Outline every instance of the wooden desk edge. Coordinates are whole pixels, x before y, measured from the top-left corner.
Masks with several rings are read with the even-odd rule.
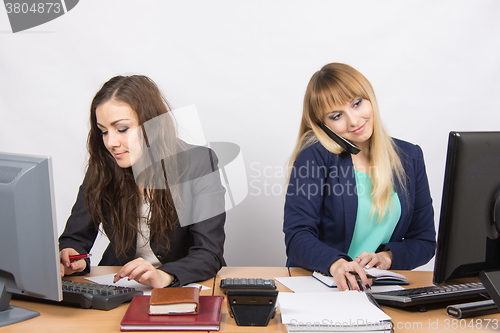
[[[76,308],[68,308],[56,305],[30,303],[14,300],[21,306],[42,312],[42,316],[21,323],[2,328],[2,332],[34,331],[49,332],[59,331],[63,328],[68,331],[81,330],[84,325],[88,325],[87,329],[105,332],[120,332],[119,324],[128,305],[124,304],[115,309],[109,311],[93,310],[83,310]],[[437,330],[433,329],[432,332],[448,332],[452,330],[445,330],[445,320],[453,320],[445,314],[445,309],[432,310],[425,313],[411,312],[401,309],[383,306],[384,310],[392,318],[395,325],[404,325],[396,328],[396,332],[421,332],[428,328],[428,325],[440,322]],[[218,283],[223,277],[267,277],[272,278],[292,276],[306,276],[313,273],[302,268],[292,267],[239,267],[227,266],[222,268],[215,278],[200,283],[211,287],[210,295],[218,294],[220,290]],[[281,324],[281,317],[279,312],[267,327],[253,327],[237,326],[227,311],[227,302],[223,303],[220,332],[286,332],[286,327]],[[395,271],[408,277],[410,281],[409,287],[432,285],[432,272],[426,271]],[[113,267],[93,266],[90,274],[85,276],[72,277],[68,279],[84,281],[84,277],[103,275],[117,272],[120,267]],[[493,315],[483,316],[466,319],[468,324],[472,320],[500,320],[500,315]],[[404,328],[409,323],[421,323],[421,327]],[[478,330],[463,329],[459,333],[472,332],[477,332]]]

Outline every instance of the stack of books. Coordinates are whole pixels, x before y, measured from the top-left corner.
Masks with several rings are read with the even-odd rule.
[[[194,331],[218,331],[220,327],[221,307],[224,296],[199,296],[199,291],[195,288],[163,288],[161,289],[153,289],[151,296],[135,296],[129,306],[121,322],[121,331],[183,331],[187,330]]]

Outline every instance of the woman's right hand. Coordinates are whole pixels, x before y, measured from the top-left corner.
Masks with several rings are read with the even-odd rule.
[[[87,264],[85,259],[81,259],[73,261],[70,261],[69,256],[76,255],[80,254],[72,248],[66,248],[60,251],[60,260],[61,276],[70,275],[82,271],[86,268]]]
[[[329,271],[336,283],[339,291],[349,290],[348,281],[354,290],[360,290],[359,285],[358,287],[357,279],[360,279],[365,289],[371,288],[372,280],[368,279],[364,270],[357,262],[353,261],[348,261],[342,258],[336,261],[330,266]],[[356,272],[358,276],[357,276],[348,272]]]

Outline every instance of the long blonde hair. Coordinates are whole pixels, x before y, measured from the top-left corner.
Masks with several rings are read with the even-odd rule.
[[[362,98],[369,101],[372,105],[374,114],[374,128],[370,143],[369,161],[370,165],[369,172],[372,183],[371,193],[372,197],[372,214],[376,214],[378,222],[383,218],[390,207],[392,191],[396,180],[404,190],[406,176],[400,159],[397,153],[397,148],[385,129],[382,123],[378,106],[374,92],[370,83],[360,72],[348,65],[340,63],[331,63],[324,66],[313,75],[307,87],[303,104],[303,110],[298,139],[289,162],[289,170],[292,171],[293,165],[302,150],[319,141],[327,150],[335,154],[343,153],[344,149],[332,140],[328,136],[318,125],[323,122],[326,111],[345,104],[356,98]]]

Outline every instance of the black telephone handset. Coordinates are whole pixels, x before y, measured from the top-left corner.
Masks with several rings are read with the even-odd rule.
[[[337,143],[349,153],[355,155],[359,153],[360,152],[360,148],[348,140],[337,134],[332,130],[325,124],[324,123],[320,123],[319,125],[326,133],[329,137]]]

